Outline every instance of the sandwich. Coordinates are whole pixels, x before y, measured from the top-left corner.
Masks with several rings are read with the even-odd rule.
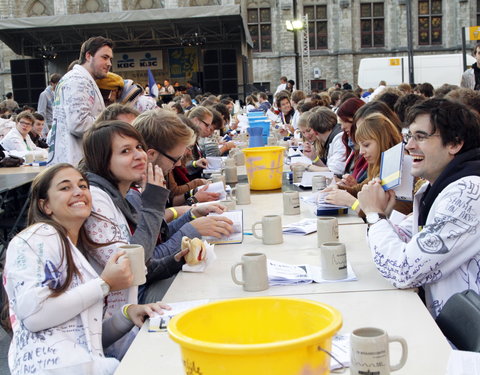
[[[183,236],[181,244],[181,250],[188,249],[190,250],[185,256],[185,260],[188,265],[196,265],[205,259],[206,255],[206,250],[204,242],[200,238],[195,238],[191,239],[185,236]]]

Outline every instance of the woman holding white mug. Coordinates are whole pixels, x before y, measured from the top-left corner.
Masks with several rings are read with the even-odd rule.
[[[124,253],[120,252],[111,257],[101,272],[97,273],[88,262],[85,255],[100,245],[89,240],[86,234],[84,224],[91,213],[92,201],[88,183],[85,177],[69,164],[57,164],[38,175],[33,182],[28,219],[29,226],[11,241],[8,248],[4,275],[5,285],[10,304],[10,317],[13,333],[9,354],[9,366],[12,374],[42,373],[55,370],[78,374],[112,374],[119,363],[115,358],[104,358],[103,349],[120,338],[133,327],[133,323],[141,325],[145,316],[155,311],[162,313],[161,304],[131,305],[116,310],[109,319],[102,321],[105,297],[108,292],[128,288],[133,280],[128,259],[119,259]]]

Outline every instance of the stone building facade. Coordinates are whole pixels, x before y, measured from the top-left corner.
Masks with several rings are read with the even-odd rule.
[[[295,80],[295,62],[294,33],[286,31],[286,21],[301,18],[306,12],[317,29],[309,28],[311,69],[309,75],[313,81],[312,86],[330,86],[337,82],[347,81],[355,87],[360,59],[368,57],[407,55],[407,1],[411,1],[412,36],[414,55],[460,53],[462,46],[462,27],[479,25],[480,1],[464,0],[275,0],[247,0],[247,9],[270,9],[271,25],[271,48],[264,50],[257,43],[253,56],[253,81],[268,86],[274,91],[281,76],[286,76]],[[314,78],[314,68],[316,73],[320,72],[319,78]],[[251,18],[248,23],[254,28],[254,23]],[[255,28],[251,34],[255,42]],[[312,14],[315,19],[310,18]]]
[[[359,62],[363,57],[392,56],[405,55],[407,51],[407,2],[411,1],[411,16],[414,54],[457,53],[461,51],[461,27],[479,25],[480,0],[287,0],[0,0],[0,20],[14,18],[106,12],[116,12],[140,9],[194,7],[209,5],[240,4],[243,17],[254,42],[253,52],[248,54],[249,81],[262,85],[274,91],[280,77],[285,76],[298,82],[296,75],[296,53],[301,47],[301,32],[293,33],[286,30],[285,21],[301,18],[305,14],[309,15],[309,27],[311,70],[308,74],[311,78],[313,87],[328,87],[339,81],[347,81],[355,87]],[[30,57],[16,55],[0,41],[0,96],[11,90],[9,63],[11,59]],[[294,41],[295,36],[298,41],[296,48]]]

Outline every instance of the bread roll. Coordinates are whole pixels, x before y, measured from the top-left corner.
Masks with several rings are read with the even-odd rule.
[[[203,241],[197,238],[190,239],[185,236],[182,239],[182,244],[181,246],[182,250],[188,248],[189,252],[185,256],[185,260],[188,265],[196,265],[205,259],[206,254],[206,250]]]

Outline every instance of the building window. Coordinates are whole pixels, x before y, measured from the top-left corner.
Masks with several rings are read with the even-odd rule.
[[[248,27],[254,46],[253,50],[256,52],[272,51],[271,20],[271,12],[270,8],[254,8],[252,9],[248,9]]]
[[[384,3],[360,3],[361,19],[360,18],[361,27],[361,48],[379,47],[383,47],[385,44],[384,10]]]
[[[480,25],[480,0],[477,0],[477,13],[476,13],[477,15],[476,20],[477,20],[476,24],[477,26]]]
[[[327,17],[327,5],[315,5],[311,6],[304,6],[304,15],[308,16],[308,23],[309,43],[310,49],[324,49],[328,48],[328,40]]]
[[[419,0],[418,5],[418,9],[419,41],[419,45],[438,45],[442,43],[442,0]]]

